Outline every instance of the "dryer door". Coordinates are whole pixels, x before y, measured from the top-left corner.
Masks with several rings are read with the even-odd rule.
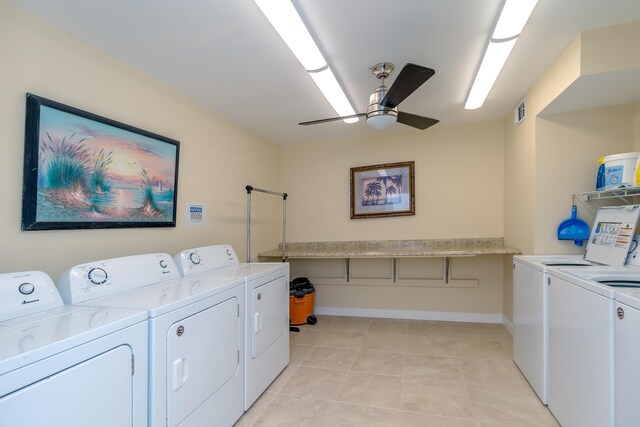
[[[281,336],[285,333],[288,333],[289,326],[287,322],[287,315],[289,310],[288,303],[288,282],[285,276],[281,276],[277,278],[259,286],[253,289],[251,297],[251,310],[248,310],[252,317],[249,321],[252,323],[251,346],[251,352],[252,358],[256,358]]]
[[[239,306],[238,299],[234,297],[175,323],[168,329],[167,338],[167,426],[176,426],[214,394],[226,383],[235,376],[239,368]]]
[[[42,379],[0,398],[0,419],[2,425],[16,427],[51,426],[87,426],[98,427],[131,426],[133,418],[132,401],[133,378],[131,370],[132,354],[130,347],[122,345],[57,373],[27,366],[21,369],[24,376],[30,376],[35,368],[42,371],[38,373]]]

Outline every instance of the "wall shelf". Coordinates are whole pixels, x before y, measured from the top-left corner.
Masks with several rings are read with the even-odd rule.
[[[587,201],[604,199],[617,198],[625,199],[626,198],[640,196],[640,187],[629,187],[625,188],[621,188],[602,190],[579,193],[574,194],[574,197],[579,197],[583,199],[581,200]]]

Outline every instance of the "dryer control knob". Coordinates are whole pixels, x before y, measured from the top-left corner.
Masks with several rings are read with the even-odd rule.
[[[159,264],[161,268],[167,268],[168,265],[167,262],[163,259],[159,261]]]
[[[194,252],[192,252],[191,254],[190,252],[189,258],[192,264],[196,265],[200,264],[201,260],[201,259],[198,253]]]
[[[106,271],[104,269],[100,268],[93,268],[88,272],[87,276],[90,282],[94,284],[99,285],[103,284],[107,281],[108,275]]]
[[[28,283],[22,283],[19,287],[19,292],[24,295],[28,295],[34,292],[35,288],[33,284],[26,282]]]

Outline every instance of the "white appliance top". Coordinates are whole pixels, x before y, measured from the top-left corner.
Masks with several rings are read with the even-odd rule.
[[[141,255],[123,257],[91,262],[75,266],[67,270],[61,275],[57,285],[64,302],[68,304],[74,304],[105,296],[111,295],[173,279],[180,278],[180,274],[171,256],[165,253],[154,253]]]
[[[591,230],[591,232],[585,253],[585,260],[594,262],[602,265],[615,266],[624,266],[633,238],[640,213],[640,205],[629,205],[627,206],[619,206],[603,207],[599,208]]]
[[[86,343],[141,322],[146,322],[147,316],[144,311],[72,306],[67,305],[34,314],[0,322],[0,375],[33,363],[50,356]]]
[[[63,306],[63,302],[58,291],[50,277],[45,273],[37,271],[28,271],[24,272],[19,272],[0,274],[0,322],[5,320],[23,316]]]
[[[514,261],[519,261],[528,266],[540,271],[547,272],[550,268],[565,267],[585,267],[598,266],[598,264],[584,260],[583,255],[522,255],[518,256],[514,256]]]
[[[238,286],[244,286],[244,280],[240,278],[212,278],[189,277],[174,279],[155,284],[84,302],[83,305],[96,305],[106,307],[114,307],[146,310],[149,318],[154,318],[184,307]]]
[[[182,278],[172,258],[168,254],[156,253],[103,260],[75,266],[63,273],[58,285],[65,300],[65,295],[73,304],[146,310],[149,317],[155,317],[188,305],[242,284],[242,280],[235,278],[206,279],[200,278]]]
[[[288,269],[289,263],[276,262],[254,263],[240,263],[233,248],[229,245],[213,245],[198,248],[183,250],[174,257],[179,270],[186,277],[198,274],[197,277],[213,277],[244,278],[248,281],[254,280],[277,271]]]
[[[640,290],[625,290],[617,292],[617,298],[616,298],[618,302],[623,303],[632,307],[636,309],[640,310]]]
[[[612,299],[616,299],[616,293],[623,290],[627,291],[636,288],[640,288],[640,269],[633,266],[615,267],[607,266],[584,269],[562,268],[550,270],[550,274],[591,291]]]

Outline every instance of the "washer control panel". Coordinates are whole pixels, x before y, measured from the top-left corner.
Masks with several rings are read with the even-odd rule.
[[[96,298],[169,280],[179,278],[180,274],[171,256],[165,253],[156,253],[110,259],[83,264],[75,266],[63,273],[59,281],[58,285],[63,301],[68,304],[78,303]]]
[[[63,302],[58,291],[50,277],[45,273],[37,271],[27,271],[25,272],[20,272],[0,274],[0,321],[2,321],[62,306]]]

